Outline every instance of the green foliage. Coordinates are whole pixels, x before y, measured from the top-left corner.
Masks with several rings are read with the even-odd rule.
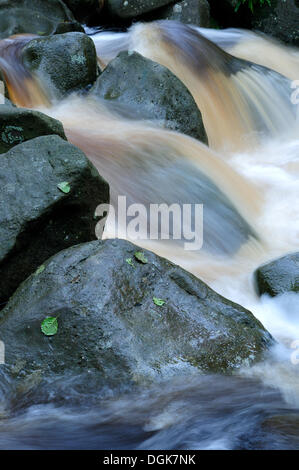
[[[46,266],[42,265],[35,271],[35,275],[37,276],[42,273],[45,269],[45,267]]]
[[[57,317],[46,317],[41,324],[41,331],[47,336],[52,336],[56,334],[58,330],[58,324]]]
[[[163,306],[165,303],[166,302],[162,299],[158,299],[160,298],[153,297],[153,301],[155,304],[155,305],[159,306]]]
[[[130,266],[134,267],[133,261],[132,258],[127,258],[126,261]]]
[[[271,0],[238,0],[235,10],[237,12],[239,8],[242,4],[247,4],[247,5],[253,13],[254,11],[254,6],[256,5],[263,6],[267,3],[270,7],[271,5]]]
[[[143,264],[147,264],[148,262],[148,261],[143,252],[136,252],[134,255],[136,259],[137,260],[141,263]]]
[[[63,193],[68,194],[70,192],[71,188],[69,183],[67,182],[62,182],[57,185],[58,189],[62,191]]]

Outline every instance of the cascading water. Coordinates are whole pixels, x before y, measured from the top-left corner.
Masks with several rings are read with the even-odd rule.
[[[99,393],[99,402],[90,413],[88,398],[82,399],[80,406],[32,405],[28,396],[21,410],[11,415],[3,397],[0,414],[7,419],[0,421],[0,447],[23,448],[53,448],[142,448],[146,449],[189,448],[196,449],[299,448],[299,366],[290,361],[294,354],[293,341],[299,339],[299,295],[292,292],[275,298],[265,296],[257,298],[251,274],[262,262],[298,250],[299,230],[298,206],[299,202],[298,180],[299,172],[298,107],[290,100],[293,92],[290,81],[299,77],[299,57],[297,52],[251,33],[236,31],[199,30],[174,23],[157,22],[152,24],[135,25],[129,33],[99,33],[93,36],[101,63],[107,64],[121,49],[132,49],[168,67],[187,85],[201,110],[209,139],[209,147],[189,137],[158,128],[155,123],[132,120],[117,108],[91,98],[71,96],[62,102],[49,104],[40,77],[30,77],[20,61],[20,50],[28,38],[18,38],[0,42],[1,64],[7,79],[11,98],[19,105],[38,108],[62,121],[69,140],[83,150],[110,184],[113,204],[119,195],[126,195],[130,202],[151,203],[203,203],[206,208],[204,223],[204,247],[199,252],[186,252],[179,243],[151,241],[137,243],[175,262],[204,280],[219,293],[249,309],[273,335],[278,342],[264,362],[240,371],[232,377],[191,375],[188,380],[174,379],[127,395],[115,396],[112,390]],[[77,396],[66,376],[57,380],[71,400]],[[110,237],[108,217],[105,236]]]

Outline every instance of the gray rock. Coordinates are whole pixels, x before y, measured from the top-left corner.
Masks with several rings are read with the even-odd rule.
[[[134,111],[141,118],[156,120],[161,126],[187,134],[206,143],[207,139],[201,115],[191,94],[182,82],[166,68],[152,61],[145,58],[138,53],[122,52],[109,64],[100,76],[91,92],[100,97],[118,104],[124,104]]]
[[[287,292],[299,292],[299,253],[297,252],[280,258],[264,265],[258,268],[255,272],[255,277],[257,288],[259,295],[266,293],[271,296],[275,296]]]
[[[259,8],[256,8],[253,15],[252,26],[253,29],[260,31],[275,37],[287,43],[297,46],[299,46],[299,5],[298,0],[271,0],[271,5],[265,5]]]
[[[97,205],[109,201],[109,190],[108,186],[82,152],[62,139],[58,136],[43,136],[18,145],[5,154],[0,155],[0,197],[1,201],[0,212],[0,304],[5,302],[23,280],[34,271],[50,256],[65,248],[75,244],[95,239],[95,227],[96,221],[94,214]],[[69,182],[71,190],[68,194],[61,191],[57,185],[63,182]]]
[[[65,22],[59,23],[55,30],[53,34],[62,34],[70,32],[78,32],[85,33],[85,30],[83,26],[79,23],[75,21],[71,22]]]
[[[209,4],[207,0],[182,0],[177,3],[165,7],[160,10],[157,13],[156,19],[163,19],[179,21],[186,24],[191,24],[196,25],[202,27],[210,27],[210,9]]]
[[[66,6],[62,0],[17,0],[0,0],[0,38],[5,38],[15,34],[29,33],[41,35],[47,35],[56,33],[64,25],[73,31],[81,30],[83,28],[75,20],[71,12]]]
[[[106,6],[107,10],[111,16],[122,18],[133,18],[144,14],[152,11],[158,8],[175,2],[175,0],[106,0]]]
[[[62,124],[58,121],[49,117],[42,113],[27,109],[14,107],[10,104],[0,105],[0,153],[4,153],[14,146],[39,136],[48,135],[57,135],[66,140]]]
[[[155,381],[174,375],[211,372],[229,372],[259,360],[273,342],[272,338],[250,312],[220,296],[200,280],[164,259],[146,251],[147,264],[138,263],[134,255],[139,248],[123,240],[107,240],[82,244],[60,252],[45,263],[43,271],[32,275],[21,285],[1,314],[0,336],[6,345],[6,371],[16,378],[19,389],[28,391],[28,381],[32,389],[45,382],[49,401],[55,396],[55,378],[68,377],[72,388],[76,387],[77,380],[84,393],[98,393],[101,385],[112,386],[131,385]],[[58,333],[51,337],[45,336],[41,331],[41,323],[47,316],[58,317]],[[153,302],[154,297],[165,300],[165,304],[159,306]]]
[[[73,91],[84,90],[93,84],[97,78],[98,72],[96,51],[93,41],[87,35],[77,32],[73,32],[42,38],[32,39],[24,48],[22,54],[22,58],[25,66],[28,71],[39,77],[43,84],[54,98],[60,98]]]
[[[253,12],[249,9],[248,2],[240,6],[237,12],[235,10],[239,0],[209,0],[212,14],[219,23],[224,27],[232,26],[260,31],[272,36],[292,45],[299,46],[299,0],[271,0],[269,5],[266,0],[260,6],[258,1],[254,6]]]

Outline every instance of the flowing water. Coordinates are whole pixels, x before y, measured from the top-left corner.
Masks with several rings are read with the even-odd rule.
[[[173,261],[201,278],[219,293],[251,310],[278,341],[264,362],[229,377],[192,374],[187,378],[173,377],[156,385],[131,391],[102,390],[90,397],[79,393],[67,376],[57,379],[57,395],[51,404],[44,404],[43,391],[38,398],[25,397],[22,404],[6,403],[3,390],[10,385],[2,383],[1,393],[0,448],[209,449],[299,449],[299,367],[294,342],[299,340],[299,294],[291,293],[274,298],[256,296],[252,273],[263,262],[297,250],[299,238],[299,113],[293,97],[292,80],[299,79],[299,52],[262,36],[239,30],[216,31],[188,27],[170,22],[158,22],[150,24],[137,24],[127,33],[100,32],[92,36],[103,68],[122,50],[134,50],[166,66],[186,84],[201,110],[209,141],[209,147],[189,137],[159,128],[156,123],[134,119],[134,110],[102,102],[94,97],[70,96],[61,102],[50,100],[41,77],[31,76],[21,62],[21,50],[30,37],[15,37],[0,42],[1,67],[7,80],[11,99],[20,106],[34,107],[62,121],[69,141],[83,150],[110,184],[112,202],[116,204],[117,196],[126,195],[130,203],[204,203],[204,246],[199,252],[186,252],[178,241],[141,241],[137,243]],[[112,237],[109,216],[103,237]],[[63,404],[59,398],[59,392],[64,398]]]

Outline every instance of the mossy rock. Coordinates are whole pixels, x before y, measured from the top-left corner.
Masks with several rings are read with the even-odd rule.
[[[55,389],[55,378],[63,374],[71,381],[74,388],[79,384],[82,393],[98,393],[101,386],[122,387],[133,387],[137,384],[155,382],[174,375],[189,375],[195,373],[229,373],[260,360],[273,343],[272,337],[248,310],[222,297],[201,281],[181,268],[150,252],[143,251],[148,263],[141,263],[134,255],[141,249],[124,240],[106,240],[81,244],[62,251],[43,264],[43,269],[29,277],[19,288],[1,313],[0,336],[6,345],[6,372],[15,378],[18,388],[29,377],[38,372],[50,401],[61,392]],[[57,317],[58,329],[56,334],[50,337],[41,333],[41,324],[46,317]],[[155,298],[162,299],[164,303],[155,302]],[[16,373],[15,364],[21,364]]]
[[[182,82],[171,72],[167,68],[144,57],[137,53],[121,52],[114,60],[110,62],[93,87],[91,93],[101,98],[126,106],[141,118],[153,120],[162,127],[184,133],[207,143],[207,137],[204,127],[201,114],[191,94]]]
[[[42,113],[28,109],[13,107],[11,104],[7,103],[0,106],[0,153],[4,153],[14,146],[40,136],[45,135],[58,135],[66,141],[66,138],[62,124],[58,121]]]
[[[62,0],[17,0],[0,0],[0,38],[6,38],[12,35],[19,34],[28,33],[40,35],[48,35],[53,34],[67,30],[78,31],[82,31],[82,27],[75,19],[71,12]]]
[[[0,305],[7,301],[21,282],[33,272],[52,255],[63,249],[78,243],[94,240],[96,220],[94,213],[97,205],[109,202],[109,187],[83,153],[57,135],[39,137],[15,146],[5,154],[0,155],[0,196],[1,200],[0,211]],[[59,184],[68,182],[70,192],[59,190]]]
[[[155,10],[166,5],[170,4],[175,3],[175,0],[106,0],[105,7],[106,11],[113,17],[125,19],[134,18]]]
[[[97,58],[94,44],[91,38],[82,33],[76,32],[72,32],[48,37],[33,39],[23,48],[22,54],[22,58],[24,65],[28,72],[38,77],[46,90],[54,98],[61,98],[70,93],[76,91],[85,90],[92,86],[96,79],[98,74]]]

